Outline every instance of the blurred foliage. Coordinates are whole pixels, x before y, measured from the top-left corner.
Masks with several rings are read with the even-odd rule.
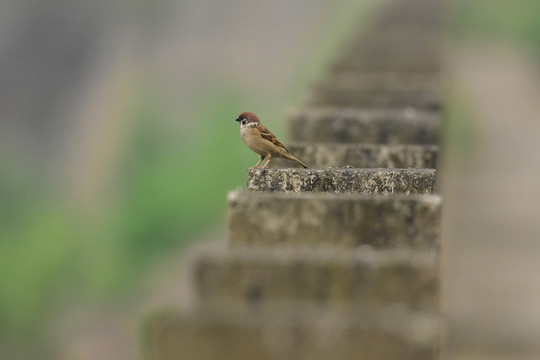
[[[79,258],[78,245],[73,241],[79,233],[78,217],[66,203],[52,194],[49,187],[42,183],[38,174],[10,163],[5,160],[1,163],[0,190],[0,224],[1,228],[0,251],[0,339],[3,348],[12,348],[21,339],[19,334],[25,334],[24,343],[38,344],[41,340],[41,332],[45,326],[38,320],[55,306],[55,300],[77,276],[77,272],[83,270],[75,266]]]
[[[174,247],[183,246],[199,232],[215,225],[218,220],[222,221],[226,203],[225,195],[226,191],[242,184],[246,165],[257,159],[241,149],[238,143],[238,129],[234,121],[243,103],[239,92],[232,90],[232,86],[207,97],[194,118],[183,121],[192,121],[196,126],[190,126],[186,134],[179,134],[173,123],[165,119],[158,100],[150,93],[139,94],[132,103],[133,108],[127,111],[132,123],[125,157],[122,159],[117,191],[96,222],[101,225],[106,224],[106,240],[100,247],[107,250],[112,246],[116,254],[109,257],[108,263],[98,267],[99,274],[92,274],[91,279],[99,281],[101,289],[122,290],[137,278],[144,266],[154,260],[154,256]]]
[[[522,0],[518,1],[498,0],[460,0],[454,3],[454,15],[452,19],[453,23],[451,27],[459,36],[468,38],[473,37],[496,38],[510,42],[516,42],[531,47],[540,57],[540,2],[537,0]]]

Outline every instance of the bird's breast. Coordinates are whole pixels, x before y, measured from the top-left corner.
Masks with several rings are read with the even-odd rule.
[[[252,127],[242,127],[241,130],[241,135],[242,139],[247,146],[253,151],[260,155],[266,156],[273,153],[273,147],[274,147],[272,143],[262,138],[257,130]]]

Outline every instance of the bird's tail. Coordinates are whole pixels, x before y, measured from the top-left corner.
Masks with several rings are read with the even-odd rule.
[[[298,159],[291,154],[289,153],[287,157],[289,159],[295,161],[301,165],[302,167],[307,168],[308,168],[308,166]]]

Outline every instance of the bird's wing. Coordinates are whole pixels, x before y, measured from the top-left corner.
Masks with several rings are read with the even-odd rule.
[[[287,149],[279,139],[269,130],[264,126],[264,125],[260,124],[255,128],[259,131],[261,137],[271,142],[275,145],[284,149],[288,152],[289,152]]]

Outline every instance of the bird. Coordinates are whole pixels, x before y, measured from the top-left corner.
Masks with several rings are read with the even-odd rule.
[[[258,163],[253,167],[257,168],[266,157],[268,159],[262,167],[263,168],[267,168],[269,163],[272,158],[285,158],[296,162],[305,168],[308,168],[308,166],[292,155],[278,138],[269,130],[265,126],[261,124],[260,120],[256,114],[250,111],[246,111],[241,113],[235,121],[240,122],[240,131],[242,139],[247,146],[253,151],[259,155],[260,159]]]

